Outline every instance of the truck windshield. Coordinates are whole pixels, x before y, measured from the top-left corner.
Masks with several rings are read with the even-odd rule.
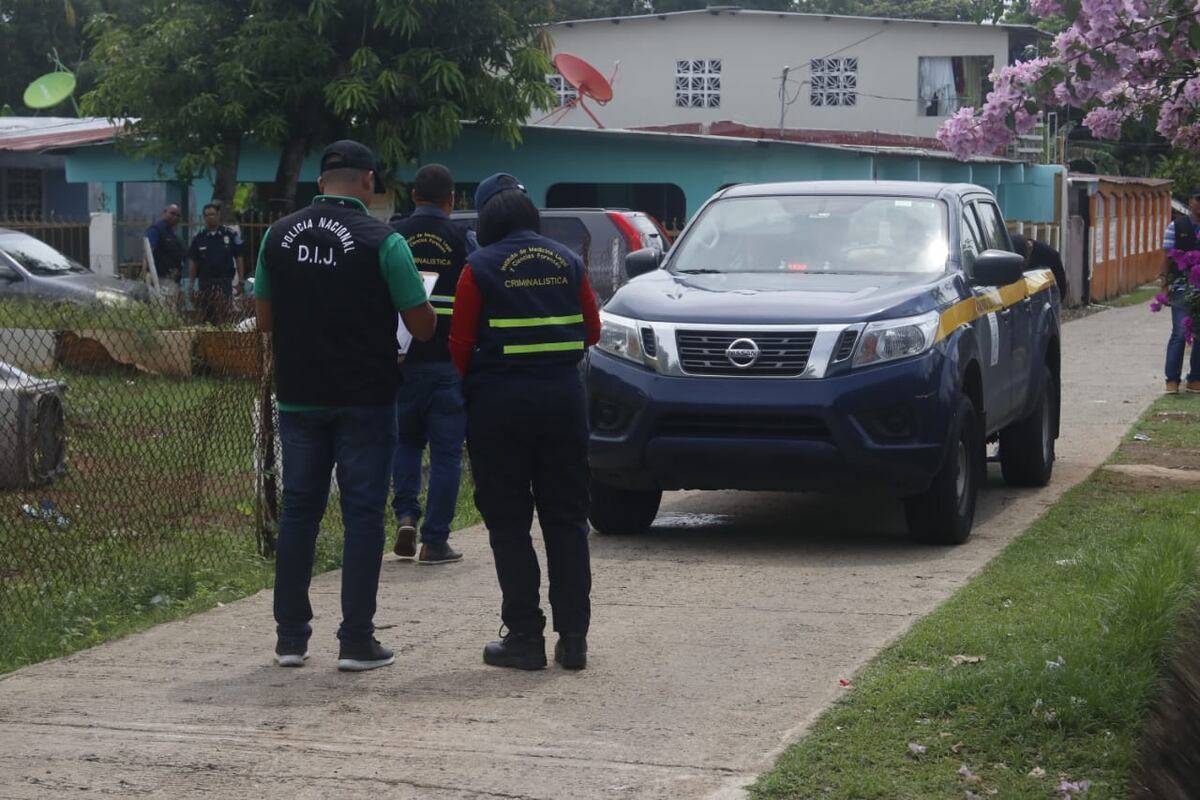
[[[24,233],[5,233],[0,236],[0,249],[33,275],[51,277],[75,274],[86,274],[91,271],[48,245]]]
[[[667,268],[674,272],[688,274],[765,272],[826,273],[932,273],[945,271],[949,252],[946,207],[941,201],[919,198],[868,196],[776,196],[720,199],[708,206],[680,243]]]

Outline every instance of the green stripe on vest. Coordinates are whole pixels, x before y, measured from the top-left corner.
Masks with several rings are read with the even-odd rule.
[[[509,318],[491,319],[489,323],[490,327],[499,328],[514,328],[535,327],[559,325],[579,324],[585,322],[582,314],[561,316],[521,318]]]
[[[506,345],[503,349],[504,355],[524,354],[580,350],[584,349],[584,341],[570,341],[566,342],[555,342],[521,345]]]

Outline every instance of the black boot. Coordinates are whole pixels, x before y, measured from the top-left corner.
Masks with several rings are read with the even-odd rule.
[[[540,633],[524,633],[511,631],[500,640],[488,643],[484,648],[483,659],[487,665],[528,670],[544,669],[547,665],[544,636]]]
[[[586,668],[587,656],[587,643],[585,634],[562,633],[559,637],[555,650],[554,660],[565,669],[580,670]]]

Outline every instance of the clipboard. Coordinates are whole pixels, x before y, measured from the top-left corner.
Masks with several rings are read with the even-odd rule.
[[[413,337],[404,324],[402,317],[398,317],[397,337],[398,351],[401,356],[405,354],[411,345]],[[431,295],[434,287],[437,281],[440,277],[438,273],[420,271],[419,274],[422,279],[426,293],[427,298]]]

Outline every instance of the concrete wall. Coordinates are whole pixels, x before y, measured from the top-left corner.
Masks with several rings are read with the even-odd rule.
[[[996,67],[1008,64],[1009,34],[1006,28],[972,24],[877,20],[771,13],[724,12],[653,16],[621,20],[618,24],[604,20],[550,26],[556,52],[569,52],[585,58],[607,78],[619,60],[612,103],[593,110],[606,127],[637,127],[658,124],[731,120],[764,127],[778,127],[780,118],[779,79],[784,66],[793,66],[787,96],[797,98],[786,110],[785,127],[860,131],[873,130],[932,137],[943,119],[920,115],[918,107],[918,59],[922,56],[991,56]],[[807,79],[810,59],[833,55],[858,58],[858,99],[855,107],[812,107]],[[722,59],[720,108],[680,108],[675,105],[676,61],[680,59]],[[567,115],[563,124],[589,126],[593,123],[578,108]]]

